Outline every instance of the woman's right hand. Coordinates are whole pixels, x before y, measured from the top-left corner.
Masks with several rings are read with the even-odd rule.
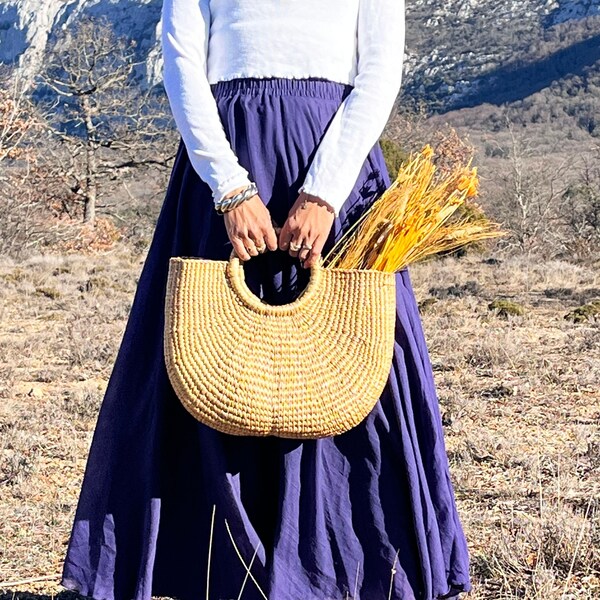
[[[276,250],[278,246],[278,238],[271,219],[270,212],[257,193],[250,198],[231,210],[224,213],[224,217],[227,233],[237,255],[241,260],[245,261],[259,254],[258,248],[265,246],[270,250]],[[231,191],[226,197],[230,197],[243,190],[244,186]]]

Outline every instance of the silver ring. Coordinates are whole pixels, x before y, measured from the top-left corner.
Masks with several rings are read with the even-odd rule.
[[[290,242],[290,249],[293,251],[297,251],[301,249],[303,247],[300,245],[298,245],[292,242]]]

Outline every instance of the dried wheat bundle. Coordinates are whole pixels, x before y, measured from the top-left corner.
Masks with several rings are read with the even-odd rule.
[[[498,225],[486,217],[480,207],[468,199],[476,195],[478,184],[477,169],[471,166],[471,158],[466,165],[457,165],[436,177],[436,167],[433,162],[433,151],[429,143],[401,168],[395,180],[338,242],[324,258],[323,262],[325,267],[368,269],[390,272],[395,272],[414,262],[440,252],[455,249],[468,243],[501,236],[505,234]],[[465,214],[461,216],[456,212],[461,206]]]

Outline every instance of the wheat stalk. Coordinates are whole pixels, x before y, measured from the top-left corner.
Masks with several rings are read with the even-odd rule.
[[[437,174],[432,147],[428,143],[420,152],[410,158],[400,169],[396,178],[392,183],[343,236],[323,259],[324,267],[368,269],[390,272],[397,272],[409,264],[443,251],[453,250],[465,244],[506,235],[498,225],[487,218],[479,206],[468,199],[476,196],[478,188],[477,167],[471,167],[472,157],[466,165],[459,164],[442,175]],[[475,216],[457,217],[457,209],[466,207]]]

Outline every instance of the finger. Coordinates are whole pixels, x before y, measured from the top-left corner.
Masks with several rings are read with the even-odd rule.
[[[292,238],[289,244],[289,254],[294,257],[297,257],[300,249],[301,247],[301,241],[299,238],[295,237],[293,238]]]
[[[275,222],[273,218],[271,216],[271,225],[276,234],[278,239],[283,228]]]
[[[311,252],[307,258],[307,259],[301,262],[302,267],[309,269],[316,265],[318,260],[319,260],[320,254],[321,253],[313,253]]]
[[[265,241],[263,240],[262,244],[257,245],[257,250],[259,254],[263,254],[264,253],[269,249]]]
[[[255,235],[250,235],[252,241],[256,249],[259,254],[265,252],[267,248],[264,237],[264,234],[260,233]]]
[[[286,222],[282,228],[279,235],[279,248],[284,251],[288,249],[292,236],[288,223]]]
[[[256,246],[259,254],[262,254],[269,250],[268,246],[264,240],[263,239],[262,243]]]
[[[278,245],[278,237],[276,231],[273,227],[269,227],[264,233],[264,239],[267,246],[269,250],[273,251],[277,249]]]
[[[305,235],[301,231],[297,231],[292,239],[290,243],[290,254],[293,256],[300,257],[300,255],[303,251],[303,245],[310,245]]]
[[[303,267],[310,268],[315,265],[319,259],[323,249],[326,240],[326,236],[319,236],[315,241],[312,248],[309,253],[308,258],[303,262]]]
[[[244,237],[246,238],[242,238],[242,242],[247,251],[250,256],[257,256],[259,253],[257,249],[257,247],[254,241],[254,240],[249,237]]]
[[[302,261],[306,260],[312,248],[313,245],[314,244],[306,239],[303,240],[302,246],[298,253],[298,258]]]
[[[246,249],[243,242],[240,238],[236,238],[232,240],[232,244],[234,248],[236,254],[242,261],[246,261],[251,258]]]
[[[258,252],[265,253],[267,249],[272,251],[277,249],[278,241],[277,235],[274,228],[272,218],[269,219],[271,220],[267,223],[263,221],[258,232],[257,243],[257,248],[263,247],[264,248]]]

